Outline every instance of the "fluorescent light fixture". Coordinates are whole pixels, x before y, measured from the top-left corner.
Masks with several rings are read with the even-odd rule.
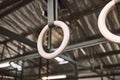
[[[59,62],[59,64],[66,64],[70,62],[68,61],[61,61],[63,62]]]
[[[63,62],[65,60],[63,58],[57,57],[54,59],[57,60],[59,62]]]
[[[80,50],[81,50],[84,55],[87,55],[85,51],[83,51],[85,50],[81,48]]]
[[[19,65],[13,62],[4,62],[6,63],[2,63],[0,64],[0,68],[2,68],[9,67],[10,65],[14,68],[17,68],[19,71],[22,70],[22,67]]]
[[[5,76],[1,75],[0,76],[1,77],[8,79],[14,79],[14,77],[9,76]]]
[[[57,60],[59,64],[66,64],[70,62],[63,59],[64,58],[56,57],[55,60]]]
[[[43,80],[52,79],[52,80],[57,79],[62,79],[66,78],[66,75],[56,75],[54,76],[42,77]]]
[[[19,65],[13,62],[10,63],[12,67],[18,69],[19,71],[22,70],[22,67]]]
[[[22,70],[22,67],[18,68],[17,67],[18,71],[20,71]]]
[[[1,63],[0,65],[0,69],[1,68],[9,67],[10,66],[9,62],[4,62],[6,63]]]

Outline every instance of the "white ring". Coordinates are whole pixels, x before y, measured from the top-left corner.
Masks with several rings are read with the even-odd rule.
[[[70,36],[70,32],[68,27],[64,22],[60,21],[54,21],[54,25],[58,26],[59,27],[63,30],[64,36],[63,35],[63,40],[59,48],[55,51],[51,53],[48,53],[44,51],[43,46],[43,38],[45,34],[49,29],[48,25],[45,26],[39,35],[37,43],[37,48],[39,53],[43,58],[50,59],[57,57],[59,55],[60,55],[67,45],[69,41]]]
[[[115,35],[108,30],[106,26],[105,20],[107,15],[110,11],[111,9],[115,7],[115,3],[116,4],[114,0],[112,1],[110,1],[102,10],[99,16],[98,21],[98,27],[102,35],[107,39],[113,42],[120,43],[120,36]],[[117,3],[120,2],[120,1],[117,1]]]

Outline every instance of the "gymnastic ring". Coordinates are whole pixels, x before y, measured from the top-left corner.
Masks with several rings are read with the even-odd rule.
[[[120,36],[118,36],[112,33],[107,29],[105,21],[106,19],[107,14],[112,10],[110,9],[112,9],[116,6],[114,5],[120,2],[120,0],[113,0],[109,2],[102,10],[98,18],[98,27],[102,35],[107,39],[111,41],[116,43],[120,43]]]
[[[70,32],[68,27],[64,22],[60,21],[54,21],[54,25],[55,25],[61,28],[62,29],[64,34],[62,43],[61,44],[58,49],[53,52],[49,53],[48,54],[45,50],[44,52],[43,45],[43,38],[45,34],[49,29],[49,26],[47,25],[44,27],[39,35],[37,43],[37,48],[39,53],[43,58],[50,59],[54,58],[61,54],[67,45],[69,41],[70,36]]]

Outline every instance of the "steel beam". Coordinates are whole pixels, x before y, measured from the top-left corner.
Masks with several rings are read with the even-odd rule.
[[[117,63],[117,64],[103,65],[104,66],[104,69],[108,69],[108,70],[112,68],[117,68],[118,67],[119,69],[120,63]],[[92,69],[93,67],[84,67],[82,69],[78,69],[78,71],[86,71]],[[94,67],[94,69],[100,69],[100,65]],[[36,68],[40,66],[36,66],[36,65],[32,66],[33,68]],[[24,69],[28,69],[32,67],[24,67]],[[25,59],[27,58],[28,60],[29,58],[27,58],[27,55]],[[11,61],[13,60],[14,61],[14,59],[11,58],[12,60]],[[68,72],[72,72],[72,70]],[[45,65],[45,64],[42,64],[42,65]],[[32,52],[30,53],[31,54]],[[17,56],[16,59],[17,59]],[[18,60],[20,59],[20,58]],[[21,56],[22,57],[22,56]],[[29,56],[28,56],[29,57]],[[23,59],[23,58],[22,58]]]
[[[62,54],[63,55],[60,55],[58,56],[72,63],[72,64],[76,64],[78,63],[74,60]]]
[[[19,0],[16,4],[12,6],[12,4],[13,3],[9,3],[8,5],[4,4],[7,6],[0,8],[2,9],[9,5],[9,6],[10,6],[12,7],[10,7],[6,10],[5,10],[0,13],[0,18],[2,18],[7,15],[20,8],[33,1],[34,0]]]
[[[8,58],[0,61],[0,63],[9,62],[11,62],[19,60],[30,59],[40,57],[40,55],[36,52],[38,51],[34,51],[32,52],[26,53],[23,55],[19,55],[15,57]]]
[[[11,39],[16,40],[23,43],[28,45],[34,48],[36,48],[36,44],[37,45],[35,42],[31,41],[28,39],[24,37],[10,31],[2,27],[0,27],[0,34],[4,35],[10,38]],[[64,52],[67,51],[74,50],[74,49],[87,47],[96,45],[107,42],[107,40],[103,38],[98,38],[100,39],[96,39],[84,42],[78,43],[79,44],[70,45],[67,47],[66,48],[64,51]],[[12,58],[5,59],[4,61],[13,61],[24,59],[35,58],[40,57],[37,51],[34,52],[30,54],[24,53],[26,55],[23,55]],[[119,50],[117,51],[113,51],[106,53],[98,55],[96,55],[97,57],[95,58],[103,57],[116,54],[119,54]],[[71,62],[75,63],[74,60],[71,59],[65,56],[66,57],[62,57],[65,59]],[[88,56],[85,57],[87,58],[84,57],[83,59],[86,59],[90,57]],[[52,49],[53,51],[57,49]],[[0,61],[0,63],[3,62],[3,61]],[[82,58],[80,59],[82,60]]]
[[[9,7],[15,3],[21,1],[19,0],[6,0],[1,3],[0,4],[0,11],[3,9],[7,8],[8,7]]]
[[[101,76],[101,75],[93,74],[91,75],[86,75],[77,77],[77,79],[81,79],[94,78],[100,78]],[[116,76],[120,76],[120,72],[118,72],[116,73],[104,74],[102,75],[103,77]],[[67,77],[66,80],[75,80],[75,77],[72,76],[72,73],[68,73],[67,75],[66,73]],[[28,78],[36,77],[39,75],[27,75],[23,77],[27,78],[30,77]],[[49,74],[52,76],[53,75],[57,75],[55,73],[53,74]],[[65,74],[65,73],[64,72],[64,74]],[[45,76],[45,75],[44,74],[44,76]]]
[[[65,52],[66,51],[74,50],[79,48],[80,49],[81,48],[93,46],[103,43],[108,42],[105,38],[98,38],[100,39],[96,39],[83,42],[71,45],[70,44],[67,48],[66,46]]]
[[[114,70],[112,69],[118,70],[116,71],[120,70],[120,68],[117,66],[120,66],[120,63],[116,64],[104,65],[104,66],[103,70],[108,71],[106,70],[110,71]],[[51,75],[56,75],[56,74],[60,75],[61,74],[74,75],[73,70],[69,70],[64,72],[58,71],[59,72],[48,73]],[[91,72],[89,71],[93,68],[92,67],[85,67],[87,68],[83,67],[82,69],[78,69],[78,74],[84,72],[82,73],[89,72]],[[38,68],[39,66],[34,65],[30,67],[24,67],[24,69],[28,69],[32,67],[33,68]],[[100,70],[100,65],[96,66],[94,68],[96,70]],[[42,76],[47,74],[45,73],[46,74],[41,74]],[[116,68],[117,69],[115,69],[115,68]],[[92,73],[93,73],[93,72],[92,71]]]
[[[17,80],[18,75],[18,71],[19,70],[15,69],[15,73],[14,80]]]
[[[42,65],[42,58],[39,58],[39,68],[38,72],[39,74],[38,79],[41,79],[41,75]],[[33,67],[32,66],[32,68],[33,68]],[[24,67],[24,69],[25,69],[25,68]]]
[[[93,58],[94,56],[94,59],[101,58],[108,56],[116,55],[120,54],[120,50],[113,50],[115,51],[111,51],[104,53],[94,54]],[[80,61],[85,60],[90,60],[92,58],[89,56],[83,56],[78,58],[80,58],[79,62]]]
[[[0,4],[0,11],[3,9],[7,8],[8,7],[9,7],[17,2],[21,1],[19,0],[6,0],[1,3]]]
[[[36,48],[36,43],[31,41],[28,39],[24,37],[10,31],[2,27],[0,27],[0,34],[2,34],[14,40],[16,40],[24,43],[25,44],[26,44],[34,48]],[[107,42],[107,40],[103,38],[99,38],[99,39],[92,40],[80,43],[72,45],[70,45],[67,47],[66,48],[64,51],[64,52],[67,51],[74,50],[74,49],[87,47],[96,45]],[[6,61],[11,61],[24,59],[33,58],[40,57],[37,51],[34,52],[30,54],[27,54],[15,57],[11,59],[11,58],[3,60]],[[112,51],[110,52],[98,55],[95,55],[99,57],[97,58],[102,57],[109,56],[110,55],[119,54],[119,51]],[[86,59],[90,57],[88,56],[87,56],[83,58],[84,59]],[[71,60],[70,59],[65,57],[65,59],[72,61]],[[57,49],[53,49],[53,51],[55,50]],[[0,62],[4,62],[2,61],[0,61]],[[76,63],[73,61],[71,62],[73,62]],[[82,60],[82,58],[80,59]]]
[[[36,48],[36,46],[37,44],[28,39],[17,34],[11,31],[9,31],[9,30],[2,27],[0,27],[0,34],[4,35],[10,38],[11,39],[16,40],[25,44],[26,44],[31,47]]]
[[[0,75],[5,76],[12,76],[10,77],[16,76],[12,73],[7,72],[3,71],[0,71]]]
[[[15,57],[8,58],[0,61],[0,63],[11,61],[14,61],[28,59],[36,58],[40,57],[40,56],[37,51],[33,51],[33,52],[24,53],[24,55],[19,55]],[[111,56],[109,55],[113,56],[112,55],[120,54],[120,50],[116,51],[112,51],[107,53],[102,53],[98,55],[95,56],[95,58],[102,58],[106,56]],[[70,58],[67,57],[63,55],[59,57],[65,58],[64,59],[69,61],[75,64],[76,64],[76,62]],[[87,56],[85,57],[81,57],[80,60],[81,61],[89,59],[91,59],[91,58]],[[120,66],[120,65],[116,65],[116,66]],[[115,66],[114,64],[113,66]],[[105,65],[104,67],[106,67]]]
[[[83,76],[77,78],[79,79],[88,78],[97,78],[102,76],[100,75],[91,75],[87,76]],[[115,76],[120,76],[120,73],[112,73],[110,74],[105,74],[101,75],[104,77]]]
[[[109,0],[108,1],[104,1],[103,4],[95,6],[91,8],[91,7],[86,9],[86,10],[81,11],[77,12],[71,12],[70,15],[66,16],[67,17],[62,17],[61,20],[68,20],[69,21],[73,19],[78,19],[84,16],[86,16],[100,11],[109,1]],[[64,2],[65,8],[67,5],[66,6],[65,2],[68,3],[70,3],[68,1],[64,0],[61,1],[63,4]],[[68,9],[70,9],[69,6]],[[77,16],[77,17],[76,18],[76,16]]]
[[[36,43],[31,41],[28,39],[17,34],[6,29],[2,27],[0,27],[0,34],[4,35],[14,40],[16,40],[25,44],[26,44],[31,47],[36,48],[37,44]],[[41,56],[36,52],[38,51],[36,51],[32,54],[30,54],[26,56],[27,55],[21,55],[21,57],[17,57],[17,60],[29,58],[33,58],[31,57],[36,58]],[[67,56],[62,55],[60,56],[66,60],[71,61],[69,62],[75,63],[75,61],[67,57]],[[9,59],[4,60],[5,62],[8,61],[12,61],[16,60],[16,57],[11,59],[7,60]],[[3,62],[2,60],[1,62]],[[35,53],[36,53],[36,54],[35,55]]]

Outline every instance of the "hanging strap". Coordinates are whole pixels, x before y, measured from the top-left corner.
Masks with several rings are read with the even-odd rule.
[[[48,12],[48,25],[45,26],[38,37],[37,46],[39,54],[43,57],[47,59],[51,59],[56,57],[61,54],[67,45],[69,41],[70,36],[70,32],[69,28],[64,22],[60,21],[56,21],[57,19],[57,0],[48,0],[48,9],[49,7]],[[63,30],[63,34],[64,34],[62,43],[61,44],[58,49],[53,52],[51,52],[51,36],[52,32],[51,29],[52,31],[52,26],[56,26],[55,25],[59,27]],[[47,31],[48,33],[48,47],[47,45],[48,49],[48,52],[44,51],[43,46],[43,40],[44,36],[46,33]],[[54,1],[55,4],[53,4]]]
[[[53,23],[56,19],[57,20],[58,13],[57,10],[57,0],[48,0],[48,23],[49,27],[53,26],[55,24]]]
[[[54,21],[57,20],[57,15],[58,17],[57,12],[57,0],[48,0],[48,6],[47,4],[48,10],[48,25],[50,29],[49,28],[48,35],[48,44],[47,42],[48,46],[47,45],[48,49],[48,52],[50,52],[51,46],[51,38],[52,32],[52,28],[54,24]]]

